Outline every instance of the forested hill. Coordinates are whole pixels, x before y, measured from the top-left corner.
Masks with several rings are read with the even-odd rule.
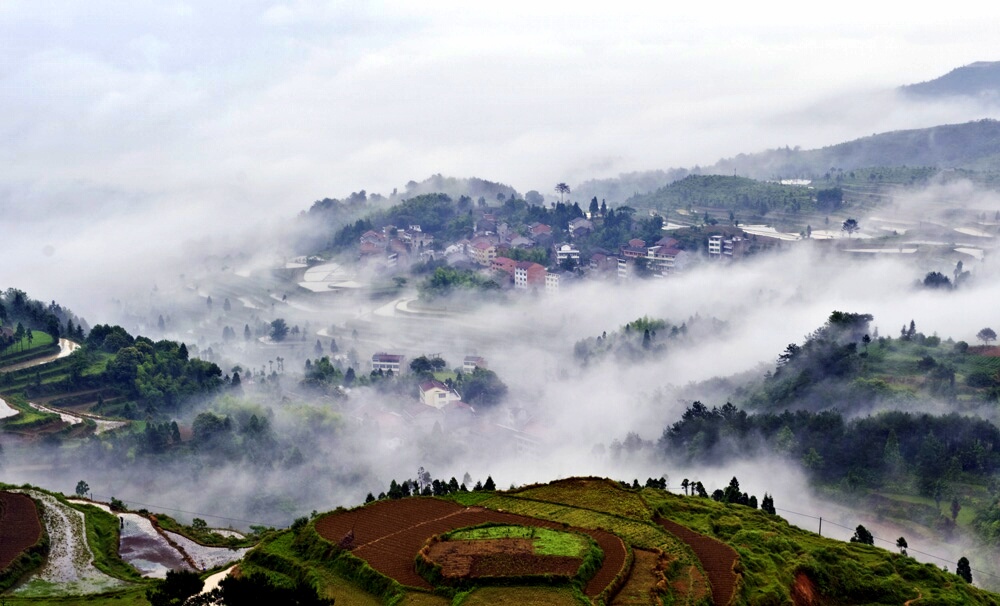
[[[900,87],[899,91],[911,97],[928,98],[965,96],[1000,95],[1000,62],[993,62],[981,61],[957,68],[938,78],[928,81]]]
[[[5,326],[12,329],[19,325],[25,330],[29,329],[48,334],[54,339],[61,337],[81,339],[87,327],[85,322],[68,309],[53,301],[47,304],[29,297],[25,292],[15,288],[10,288],[0,293],[0,328]],[[0,354],[9,343],[0,342]]]
[[[949,404],[966,411],[977,408],[988,410],[1000,395],[1000,360],[990,348],[971,346],[967,342],[923,335],[914,321],[904,323],[898,336],[882,335],[868,328],[872,315],[834,312],[826,324],[812,333],[802,344],[790,344],[778,357],[774,371],[757,384],[745,389],[738,396],[748,407],[759,410],[778,411],[789,409],[825,410],[836,409],[848,414],[863,412],[886,406],[911,406],[922,401]]]
[[[879,166],[895,167],[904,166],[934,167],[939,169],[962,168],[974,170],[993,170],[1000,153],[1000,122],[993,120],[981,120],[962,124],[941,125],[929,128],[896,131],[878,134],[814,150],[776,149],[754,154],[741,154],[732,158],[721,160],[704,172],[730,175],[735,174],[764,179],[779,177],[819,178],[832,168],[847,170]]]

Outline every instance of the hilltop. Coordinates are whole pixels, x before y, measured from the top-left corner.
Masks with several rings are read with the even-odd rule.
[[[994,61],[980,61],[954,69],[943,76],[924,82],[903,86],[898,89],[906,95],[918,98],[935,98],[961,96],[995,96],[1000,90],[1000,62]]]
[[[435,496],[385,497],[348,510],[341,509],[300,519],[285,531],[264,531],[251,539],[261,541],[240,560],[234,576],[271,593],[294,591],[343,604],[487,604],[503,598],[525,604],[639,604],[742,605],[899,604],[920,596],[936,603],[1000,605],[1000,596],[978,589],[958,576],[907,557],[904,546],[899,554],[873,546],[864,527],[857,528],[858,542],[843,543],[794,527],[777,516],[767,494],[761,509],[741,491],[736,479],[710,499],[698,482],[685,482],[684,495],[664,491],[665,480],[648,479],[645,486],[592,477],[568,479],[506,491],[489,490],[492,480],[474,490],[438,490],[447,483],[433,482]],[[24,493],[48,507],[78,512],[87,522],[72,529],[43,516],[47,537],[32,548],[32,538],[23,542],[31,557],[17,559],[19,583],[8,603],[45,603],[53,598],[71,599],[67,587],[60,590],[31,579],[53,574],[37,554],[73,539],[97,556],[96,567],[77,568],[76,576],[101,580],[85,592],[89,604],[142,604],[157,591],[166,592],[171,585],[150,579],[150,570],[136,571],[131,565],[150,563],[114,549],[120,530],[106,507],[31,488],[0,494]],[[123,517],[127,526],[147,519],[186,548],[179,550],[187,558],[204,558],[205,566],[224,566],[227,559],[217,548],[198,548],[196,543],[246,545],[247,541],[228,538],[193,527],[181,527],[163,514],[125,513],[120,502],[110,512]],[[185,596],[197,591],[202,584],[196,580]],[[419,489],[418,480],[406,480],[405,486]]]

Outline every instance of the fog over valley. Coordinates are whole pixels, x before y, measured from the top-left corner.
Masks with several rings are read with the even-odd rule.
[[[241,603],[224,593],[241,581],[344,603],[400,603],[405,593],[441,605],[489,603],[490,574],[449,577],[454,562],[431,557],[459,526],[521,524],[579,536],[590,551],[568,556],[577,572],[537,584],[538,569],[497,575],[504,591],[564,592],[554,603],[677,603],[790,604],[907,603],[933,595],[944,603],[997,604],[1000,587],[1000,314],[1000,166],[1000,62],[991,62],[996,8],[956,6],[943,18],[851,3],[827,9],[822,24],[779,2],[744,8],[510,4],[502,10],[443,2],[161,4],[44,7],[17,1],[0,6],[0,83],[0,535],[17,525],[23,545],[0,551],[0,594],[22,602],[87,595],[139,604],[181,603],[215,572],[231,580],[199,603]],[[163,601],[179,569],[196,577],[181,601]],[[454,521],[407,544],[404,534]]]

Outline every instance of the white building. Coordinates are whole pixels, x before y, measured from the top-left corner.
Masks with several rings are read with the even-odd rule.
[[[374,371],[382,370],[384,372],[390,371],[397,375],[401,372],[404,355],[392,354],[381,352],[373,355],[371,359],[372,369]]]

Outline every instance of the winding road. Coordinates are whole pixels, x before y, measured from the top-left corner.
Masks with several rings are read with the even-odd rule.
[[[29,402],[28,405],[41,412],[55,414],[63,421],[73,425],[80,423],[87,419],[93,420],[97,424],[96,433],[101,433],[108,430],[124,426],[128,422],[111,420],[95,415],[76,413],[70,413],[60,409]],[[0,372],[12,372],[43,365],[67,357],[80,347],[79,343],[60,337],[59,342],[60,350],[57,354],[33,359],[28,361],[0,368]],[[9,405],[0,397],[0,419],[14,416],[20,412]]]
[[[58,354],[37,358],[24,362],[0,368],[0,372],[11,372],[42,365],[68,356],[81,346],[74,342],[64,338],[60,338],[59,341],[60,350]]]

